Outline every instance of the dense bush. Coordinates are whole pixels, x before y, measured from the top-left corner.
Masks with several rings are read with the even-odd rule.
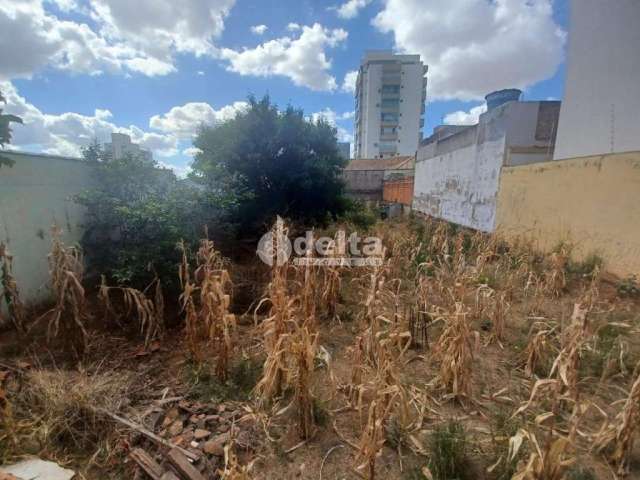
[[[87,208],[85,232],[82,242],[91,271],[101,274],[106,274],[112,282],[143,288],[151,281],[156,273],[167,288],[176,286],[179,254],[175,247],[181,238],[194,245],[201,236],[205,225],[220,225],[226,218],[231,202],[221,195],[203,190],[189,181],[176,178],[171,170],[160,168],[156,162],[139,156],[129,156],[119,159],[113,159],[97,145],[92,145],[84,151],[86,160],[95,164],[95,188],[85,191],[76,197],[76,201]]]

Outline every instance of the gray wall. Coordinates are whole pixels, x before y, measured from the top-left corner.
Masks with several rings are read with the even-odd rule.
[[[23,299],[27,304],[45,299],[49,296],[48,283],[49,279],[47,257],[50,250],[50,227],[55,223],[63,229],[65,243],[71,244],[80,241],[82,234],[83,209],[72,201],[71,197],[92,185],[91,167],[79,159],[46,155],[2,152],[15,161],[14,167],[0,167],[0,241],[5,242],[14,258],[14,274]]]

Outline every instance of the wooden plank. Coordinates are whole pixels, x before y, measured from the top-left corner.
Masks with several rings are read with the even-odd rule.
[[[164,470],[146,451],[140,448],[134,448],[130,454],[130,456],[140,467],[146,474],[154,480],[161,480]]]
[[[182,478],[186,480],[205,480],[204,476],[190,463],[186,456],[181,453],[178,449],[172,449],[166,457],[169,461],[176,469]]]
[[[177,477],[175,473],[169,470],[167,471],[166,471],[160,479],[161,480],[180,480],[179,477]]]
[[[103,408],[96,408],[95,411],[102,413],[130,428],[139,432],[155,442],[171,449],[178,449],[182,454],[195,461],[196,461],[201,457],[180,447],[174,445],[145,428],[115,414]]]

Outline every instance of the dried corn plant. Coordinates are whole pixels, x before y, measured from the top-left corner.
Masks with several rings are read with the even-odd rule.
[[[550,377],[556,374],[558,378],[567,390],[570,396],[574,401],[578,399],[578,383],[580,354],[585,343],[589,338],[590,333],[588,329],[588,311],[579,304],[575,304],[570,324],[563,334],[562,341],[562,347],[551,368]]]
[[[571,442],[569,438],[561,437],[554,439],[549,435],[546,445],[541,447],[535,434],[525,429],[521,429],[509,440],[509,446],[508,461],[511,462],[515,459],[525,439],[529,442],[531,452],[528,461],[519,463],[517,471],[513,476],[511,480],[564,480],[568,468],[575,463],[575,457],[571,455]]]
[[[298,274],[300,287],[300,310],[302,317],[303,324],[315,331],[317,329],[316,320],[316,315],[318,291],[318,268],[314,263],[314,249],[315,241],[312,233],[308,241],[303,264],[296,268]]]
[[[202,360],[201,340],[205,338],[209,345],[213,347],[216,358],[216,375],[222,382],[227,379],[228,370],[233,344],[233,334],[236,325],[235,316],[229,311],[231,299],[231,279],[222,256],[215,248],[211,240],[205,238],[200,240],[200,245],[196,255],[196,269],[191,276],[186,246],[183,241],[177,245],[182,252],[182,261],[178,271],[183,291],[180,298],[181,307],[185,314],[185,326],[187,341],[192,355],[197,362]]]
[[[2,287],[2,295],[0,299],[4,299],[9,317],[19,335],[25,334],[26,328],[26,314],[24,306],[21,300],[17,284],[12,273],[12,268],[13,258],[4,243],[0,242],[0,287]],[[1,325],[2,316],[0,312],[0,323]]]
[[[309,439],[313,432],[314,420],[314,410],[313,412],[314,399],[312,391],[312,378],[314,367],[314,360],[316,355],[318,344],[318,335],[309,333],[308,327],[304,325],[298,327],[290,339],[289,352],[292,358],[294,366],[294,378],[291,380],[295,387],[295,400],[298,416],[298,425],[299,433],[302,439]]]
[[[356,472],[360,473],[364,471],[364,476],[369,480],[374,480],[376,471],[375,468],[377,458],[380,454],[385,442],[385,435],[384,422],[389,413],[384,404],[382,397],[377,396],[371,403],[369,407],[368,419],[358,445],[358,454],[356,458]]]
[[[549,258],[550,262],[549,268],[545,271],[544,278],[544,288],[546,292],[557,297],[559,297],[565,290],[567,286],[566,273],[567,263],[569,259],[570,251],[569,247],[563,243],[559,248],[558,251],[552,252]]]
[[[213,346],[216,357],[216,374],[220,381],[226,381],[233,344],[232,337],[236,325],[235,316],[229,311],[230,301],[231,279],[220,253],[215,249],[212,241],[205,238],[200,241],[200,247],[196,256],[198,265],[194,275],[198,283],[199,293],[199,310],[198,315],[201,323],[205,328],[209,343]]]
[[[467,311],[462,303],[458,302],[453,313],[447,316],[445,326],[435,346],[435,354],[440,362],[439,382],[449,395],[459,400],[463,398],[471,398],[471,390],[474,353],[479,343],[479,333],[471,329]]]
[[[337,306],[339,302],[341,285],[342,285],[341,275],[343,267],[335,263],[339,257],[339,243],[344,242],[344,238],[340,239],[337,234],[327,249],[327,257],[331,263],[324,268],[320,298],[328,317],[332,320],[337,318]]]
[[[638,374],[632,386],[623,408],[612,423],[606,420],[599,433],[595,436],[594,444],[596,451],[606,454],[607,458],[616,466],[618,475],[623,476],[629,473],[629,464],[634,443],[634,438],[640,424],[640,374]]]
[[[493,306],[491,314],[492,326],[491,334],[489,340],[491,341],[495,341],[501,346],[505,336],[505,331],[507,315],[510,309],[510,305],[507,300],[508,296],[508,292],[502,292],[493,296]]]
[[[191,276],[190,267],[188,259],[188,250],[186,245],[182,239],[176,247],[181,251],[182,256],[178,271],[180,283],[182,290],[179,300],[181,311],[185,316],[185,325],[186,341],[192,357],[196,362],[201,362],[203,356],[200,341],[200,332],[201,328],[198,313],[195,302],[197,288],[194,282],[191,281]]]
[[[535,322],[532,326],[529,333],[529,341],[524,351],[525,363],[525,373],[528,377],[532,377],[539,367],[550,362],[551,356],[556,349],[554,348],[555,334],[557,326],[547,322]]]
[[[144,336],[145,349],[154,340],[160,337],[164,329],[164,299],[160,280],[156,277],[143,291],[127,287],[107,286],[106,278],[102,276],[98,297],[105,310],[105,317],[114,316],[118,322],[123,316],[127,318],[134,314],[139,326],[140,333]],[[111,298],[114,293],[121,293],[125,312],[118,313],[114,307]],[[148,292],[153,291],[153,298],[149,298]]]
[[[55,300],[55,306],[39,318],[48,317],[47,340],[60,336],[70,349],[75,350],[77,357],[83,354],[87,346],[88,336],[85,325],[89,316],[86,308],[85,291],[82,285],[84,270],[83,258],[79,249],[72,246],[66,246],[61,239],[62,230],[54,225],[51,230],[52,240],[52,247],[48,258],[51,286]]]

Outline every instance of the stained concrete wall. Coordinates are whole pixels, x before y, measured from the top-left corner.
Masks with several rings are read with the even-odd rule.
[[[29,303],[46,299],[49,293],[47,255],[50,249],[50,228],[55,223],[63,229],[65,243],[72,244],[79,241],[82,235],[83,208],[72,201],[71,197],[92,185],[91,167],[81,160],[71,158],[46,155],[2,152],[16,162],[12,168],[0,167],[0,241],[5,242],[14,258],[14,272],[23,300]]]
[[[495,201],[500,171],[504,156],[504,139],[473,145],[455,150],[437,157],[416,163],[413,208],[423,213],[482,231],[491,231],[495,223]]]
[[[595,253],[604,258],[606,270],[621,275],[640,274],[640,205],[638,201],[640,190],[640,152],[633,152],[547,162],[540,164],[503,168],[499,188],[496,218],[499,232],[508,237],[523,236],[533,239],[539,248],[548,250],[563,240],[575,243],[578,257]]]
[[[502,165],[531,163],[550,159],[553,152],[551,146],[554,140],[560,102],[510,102],[481,115],[479,123],[466,129],[454,128],[451,135],[441,135],[446,130],[440,129],[418,149],[415,173],[413,208],[423,213],[465,226],[483,231],[491,231],[495,228],[497,192]]]
[[[599,154],[640,150],[640,122],[638,118],[640,110],[640,0],[572,0],[565,89],[555,154],[555,159],[560,159]]]

